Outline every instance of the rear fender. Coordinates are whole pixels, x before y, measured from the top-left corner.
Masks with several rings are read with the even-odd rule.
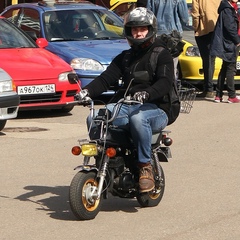
[[[168,158],[167,157],[163,151],[159,151],[157,154],[158,154],[159,162],[168,162]]]
[[[171,152],[169,147],[162,147],[159,149],[158,150],[157,154],[160,162],[168,162],[168,159],[172,157]]]

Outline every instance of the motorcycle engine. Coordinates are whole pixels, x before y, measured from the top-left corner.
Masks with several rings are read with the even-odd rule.
[[[114,183],[113,188],[117,190],[118,191],[129,192],[133,189],[135,188],[135,183],[134,176],[129,172],[123,172],[120,176],[114,179]]]

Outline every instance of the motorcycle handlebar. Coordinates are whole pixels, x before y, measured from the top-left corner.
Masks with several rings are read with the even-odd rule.
[[[126,104],[130,105],[135,104],[143,104],[143,103],[132,99],[130,96],[126,96],[128,97],[122,98],[116,103],[116,107],[114,109],[112,113],[112,115],[110,119],[106,119],[105,121],[106,123],[110,123],[114,121],[118,114],[122,104]],[[94,116],[94,110],[95,112],[94,104],[94,100],[93,100],[89,97],[87,97],[87,99],[78,100],[77,103],[80,105],[86,106],[90,106],[90,115],[92,119]]]

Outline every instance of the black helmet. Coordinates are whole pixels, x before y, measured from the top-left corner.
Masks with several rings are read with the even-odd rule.
[[[138,7],[133,10],[125,17],[124,24],[124,29],[125,35],[128,41],[131,46],[133,45],[138,46],[144,43],[150,42],[152,39],[154,40],[156,36],[157,30],[157,20],[153,12],[146,8],[142,7]],[[134,27],[139,27],[144,26],[148,26],[148,33],[145,38],[141,39],[134,39],[131,33],[131,28]]]

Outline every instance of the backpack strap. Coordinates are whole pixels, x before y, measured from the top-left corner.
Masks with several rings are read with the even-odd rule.
[[[160,46],[159,47],[155,47],[152,52],[150,56],[150,64],[152,72],[152,76],[156,75],[155,74],[156,66],[157,66],[158,56],[164,48]]]
[[[180,100],[178,91],[176,85],[176,83],[173,79],[172,90],[172,91],[167,95],[169,100],[170,108],[167,114],[168,114],[168,125],[172,124],[176,119],[178,116],[180,112]],[[153,50],[153,51],[150,56],[150,64],[152,71],[152,76],[154,76],[157,65],[158,57],[161,52],[164,48],[162,47],[155,47]],[[161,104],[160,107],[161,108],[162,108]]]

